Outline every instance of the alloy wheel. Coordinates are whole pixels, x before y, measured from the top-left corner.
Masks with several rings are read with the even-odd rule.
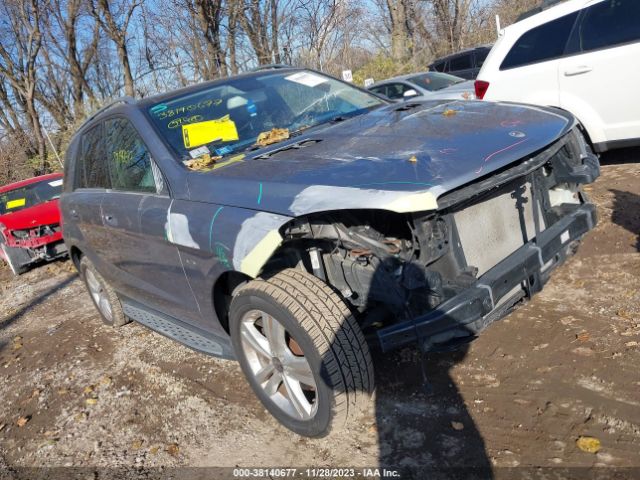
[[[243,316],[240,327],[241,344],[256,382],[282,411],[297,420],[307,420],[313,417],[317,411],[316,382],[309,363],[298,343],[277,319],[261,310],[251,310]]]

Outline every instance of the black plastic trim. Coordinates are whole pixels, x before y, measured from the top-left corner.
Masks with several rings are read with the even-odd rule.
[[[539,234],[535,240],[528,242],[482,276],[476,283],[466,290],[441,304],[438,308],[428,313],[406,321],[380,329],[377,333],[379,342],[383,351],[389,351],[434,336],[450,330],[468,329],[470,335],[476,333],[474,328],[468,328],[469,324],[491,318],[483,327],[507,314],[510,310],[495,305],[495,302],[520,285],[528,298],[541,290],[549,277],[550,264],[554,267],[562,263],[572,242],[578,240],[596,225],[596,210],[594,205],[586,203],[575,207],[574,211],[568,214]]]

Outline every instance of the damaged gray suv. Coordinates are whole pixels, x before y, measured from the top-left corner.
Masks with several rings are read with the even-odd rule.
[[[580,188],[599,176],[599,165],[574,118],[564,111],[519,105],[468,101],[390,103],[354,86],[313,71],[281,67],[201,84],[138,101],[125,97],[100,110],[79,129],[68,150],[62,203],[64,239],[103,321],[117,327],[135,321],[205,354],[237,359],[256,395],[282,424],[303,436],[322,436],[349,425],[367,405],[375,386],[370,347],[386,352],[415,343],[425,352],[469,342],[482,330],[537,292],[596,222],[595,211]]]

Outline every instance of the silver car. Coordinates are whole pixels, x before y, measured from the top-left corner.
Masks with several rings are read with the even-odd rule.
[[[420,72],[394,77],[371,85],[368,89],[377,94],[392,100],[405,100],[409,99],[416,100],[427,100],[443,99],[450,100],[476,100],[473,81],[468,81],[462,78],[439,72]]]

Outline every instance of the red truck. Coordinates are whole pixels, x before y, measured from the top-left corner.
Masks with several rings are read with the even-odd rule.
[[[30,265],[39,261],[49,261],[67,254],[67,249],[63,241],[58,200],[62,192],[62,174],[55,173],[37,177],[0,187],[0,258],[6,261],[15,275],[23,274]]]

